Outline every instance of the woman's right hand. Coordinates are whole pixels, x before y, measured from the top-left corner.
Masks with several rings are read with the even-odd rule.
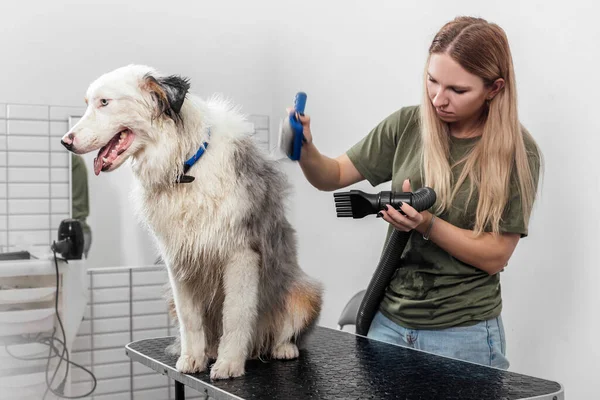
[[[296,112],[294,108],[287,108],[287,111],[290,116],[294,113],[295,113],[296,119],[300,121],[303,127],[304,144],[307,145],[312,143],[312,135],[310,127],[310,116],[306,115],[307,114],[301,115]]]
[[[330,158],[321,154],[314,145],[310,125],[310,116],[306,115],[299,115],[294,108],[287,108],[287,112],[291,116],[294,112],[296,117],[301,123],[303,127],[304,143],[301,150],[301,155],[299,163],[305,176],[310,183],[319,190],[330,191],[345,187],[365,179],[356,168],[352,162],[345,153],[335,159]]]

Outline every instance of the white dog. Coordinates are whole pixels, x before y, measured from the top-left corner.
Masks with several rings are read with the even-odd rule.
[[[95,174],[114,170],[130,158],[136,182],[133,193],[133,201],[139,215],[155,238],[169,274],[172,299],[180,331],[179,340],[180,354],[175,367],[181,372],[192,373],[207,370],[209,359],[217,359],[209,372],[212,379],[235,377],[245,374],[245,360],[257,357],[291,359],[299,356],[298,341],[315,325],[321,310],[322,288],[298,267],[295,232],[286,219],[284,205],[287,183],[273,161],[269,161],[244,131],[246,127],[243,117],[221,99],[205,101],[189,93],[189,82],[177,76],[163,76],[150,67],[129,65],[101,76],[89,86],[86,98],[87,108],[83,117],[62,139],[63,146],[78,154],[99,150],[94,163]]]

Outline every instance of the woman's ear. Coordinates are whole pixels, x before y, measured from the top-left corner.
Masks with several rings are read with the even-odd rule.
[[[487,97],[486,95],[486,100],[491,100],[504,88],[505,84],[505,80],[503,78],[499,78],[494,81],[490,87],[490,92],[489,90]]]

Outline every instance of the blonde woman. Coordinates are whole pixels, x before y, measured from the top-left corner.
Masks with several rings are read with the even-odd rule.
[[[477,18],[459,17],[443,26],[431,44],[424,74],[424,94],[421,106],[403,107],[382,121],[365,137],[344,154],[334,159],[321,155],[312,141],[309,116],[301,117],[306,140],[299,163],[308,181],[319,190],[336,190],[366,179],[374,186],[391,180],[393,191],[411,191],[423,186],[433,187],[438,200],[432,209],[420,213],[405,203],[397,210],[390,206],[378,214],[393,229],[413,231],[402,258],[403,262],[390,283],[368,333],[369,337],[442,355],[504,369],[509,367],[501,315],[502,303],[499,272],[505,268],[520,238],[527,236],[529,219],[536,194],[541,167],[541,154],[534,140],[519,122],[513,64],[507,37],[499,26]]]

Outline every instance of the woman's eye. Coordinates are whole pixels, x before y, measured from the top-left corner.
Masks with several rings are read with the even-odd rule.
[[[107,106],[108,104],[108,100],[106,99],[102,99],[101,98],[100,103],[103,106]]]
[[[465,90],[461,90],[453,89],[455,93],[460,94],[462,94],[466,92]]]

